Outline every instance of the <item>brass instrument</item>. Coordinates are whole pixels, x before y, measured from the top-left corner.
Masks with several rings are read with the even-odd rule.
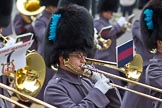
[[[139,81],[143,68],[143,61],[141,56],[137,54],[136,54],[131,62],[127,64],[123,67],[119,68],[115,65],[117,65],[117,63],[113,62],[98,60],[89,58],[85,58],[87,63],[94,64],[107,67],[113,69],[117,70],[125,74],[128,79],[135,81]]]
[[[97,31],[95,28],[94,32],[95,30],[94,41],[96,49],[101,50],[105,50],[109,48],[112,42],[111,39],[104,39],[102,36],[106,35],[108,32],[112,27],[111,25],[106,27],[105,27],[101,29],[99,33],[97,35]]]
[[[34,19],[35,21],[36,16],[40,14],[45,8],[44,6],[40,6],[40,0],[17,0],[16,5],[18,10],[21,14],[24,19],[27,23],[31,23]]]
[[[64,65],[76,74],[81,75],[86,77],[91,78],[94,72],[96,72],[104,75],[108,77],[111,77],[116,78],[120,80],[126,81],[132,84],[135,84],[146,88],[151,89],[155,91],[157,91],[161,93],[162,93],[162,90],[158,88],[153,87],[148,85],[137,82],[139,79],[137,78],[141,75],[142,69],[142,63],[143,61],[140,55],[135,55],[135,57],[134,57],[132,62],[130,63],[129,64],[128,68],[124,69],[118,69],[117,67],[111,66],[108,68],[112,67],[112,69],[116,69],[120,71],[125,71],[129,72],[132,77],[133,74],[136,76],[130,79],[127,79],[110,73],[99,70],[90,65],[84,64],[86,65],[83,65],[81,70],[75,67],[70,63],[68,59],[66,60],[64,60]],[[153,97],[153,96],[142,93],[128,88],[117,85],[113,83],[110,83],[111,85],[120,89],[126,90],[133,93],[149,98],[154,100],[162,102],[162,99],[156,98],[158,97]],[[99,63],[101,62],[97,60],[87,58],[85,59],[91,63],[93,63],[104,66],[105,61],[101,61],[103,63]],[[115,65],[117,63],[110,62],[111,65]],[[131,79],[135,79],[135,81],[134,81]],[[140,65],[137,64],[139,63]],[[109,64],[108,62],[107,64]]]
[[[108,33],[112,27],[112,25],[111,25],[104,27],[100,30],[98,34],[95,33],[95,36],[93,37],[97,38],[98,41],[96,42],[97,41],[94,42],[97,49],[100,50],[104,50],[108,49],[111,45],[112,44],[112,40],[110,39],[104,39],[103,36],[105,36],[107,33],[108,35]],[[123,32],[130,31],[130,29],[131,31],[132,21],[135,16],[135,14],[130,15],[127,19],[127,22],[122,26],[122,30]],[[96,36],[97,35],[99,36]]]
[[[106,72],[102,71],[92,67],[93,66],[87,65],[83,65],[82,68],[82,75],[87,77],[91,78],[92,74],[93,76],[93,72],[95,72],[100,73],[108,77],[111,77],[116,78],[123,81],[129,82],[131,84],[135,84],[152,90],[162,93],[162,90],[158,88],[154,87],[144,84],[137,82],[138,81],[140,76],[143,69],[142,63],[143,61],[141,56],[137,54],[137,55],[134,56],[133,61],[132,61],[126,65],[129,65],[121,68],[119,68],[115,66],[113,66],[117,64],[113,62],[109,62],[98,60],[87,58],[86,59],[87,63],[92,63],[114,69],[122,72],[125,73],[128,78],[129,79],[125,78]],[[152,99],[158,101],[162,102],[162,99],[156,98],[158,97],[153,97],[153,96],[142,93],[128,88],[117,85],[113,83],[111,83],[111,85],[120,89],[121,89],[134,93],[138,95],[144,96],[144,97]]]
[[[3,46],[6,44],[10,37],[4,37],[1,33],[0,35],[0,39]]]
[[[26,57],[27,62],[27,66],[16,71],[15,78],[14,77],[15,85],[14,84],[15,88],[15,89],[19,91],[24,94],[29,95],[33,97],[35,97],[40,91],[43,85],[45,77],[45,73],[46,69],[44,59],[35,51],[28,51]],[[28,101],[29,100],[25,98],[20,96],[21,95],[17,95],[19,99],[24,101]],[[30,89],[29,87],[30,85]]]
[[[5,74],[9,78],[13,77],[14,81],[14,88],[9,87],[1,83],[0,82],[0,87],[6,89],[15,93],[16,93],[17,97],[21,100],[26,102],[30,100],[34,101],[35,102],[43,105],[50,108],[55,108],[55,107],[37,99],[33,98],[34,97],[39,93],[43,85],[45,78],[46,66],[43,57],[35,51],[29,51],[29,49],[26,53],[26,62],[27,66],[17,70],[15,70],[14,65],[10,62],[6,64],[1,64],[2,68],[2,72],[4,76]],[[28,107],[22,105],[21,104],[16,102],[11,99],[6,98],[8,97],[0,96],[0,98],[5,99],[21,107],[26,108]],[[11,65],[11,66],[8,72],[4,71],[4,66],[2,65]],[[2,42],[6,42],[9,41],[9,40],[5,38],[5,37],[1,35]],[[2,43],[4,44],[6,43]],[[12,66],[12,70],[11,68]]]
[[[102,38],[100,35],[98,39],[101,44],[102,42],[102,45],[100,49],[98,50],[104,50],[109,48],[112,42],[111,39],[107,39],[107,40],[103,38]]]

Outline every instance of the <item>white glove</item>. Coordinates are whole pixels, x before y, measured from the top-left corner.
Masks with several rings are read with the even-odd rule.
[[[95,72],[93,72],[92,75],[92,77],[91,77],[94,82],[96,82],[103,77],[102,74]]]
[[[127,22],[125,17],[120,17],[117,22],[120,26],[120,27],[124,26],[125,23],[126,25],[126,21]]]
[[[99,42],[98,37],[100,36],[98,36],[96,28],[94,28],[94,44],[97,49],[101,49],[101,45],[100,47]]]
[[[104,94],[108,91],[108,90],[113,88],[111,84],[110,85],[110,80],[107,78],[102,74],[101,73],[101,78],[95,83],[94,87],[98,89]]]

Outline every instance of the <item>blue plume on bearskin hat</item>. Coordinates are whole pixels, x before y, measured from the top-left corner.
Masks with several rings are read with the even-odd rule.
[[[153,0],[149,2],[148,2],[144,8],[141,15],[140,21],[141,27],[141,31],[142,37],[144,41],[144,43],[147,49],[149,49],[151,51],[155,50],[157,48],[157,44],[156,41],[158,40],[162,40],[162,1],[160,0]]]

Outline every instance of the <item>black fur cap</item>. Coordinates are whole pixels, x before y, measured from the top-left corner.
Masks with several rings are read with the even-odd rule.
[[[64,57],[65,58],[67,58],[69,53],[72,52],[77,51],[81,51],[87,54],[87,56],[91,56],[91,55],[93,51],[94,41],[94,30],[93,19],[87,9],[81,6],[79,6],[75,4],[72,4],[68,6],[63,8],[59,8],[56,12],[55,14],[61,14],[61,17],[58,22],[56,29],[56,36],[55,40],[49,40],[48,37],[50,32],[50,28],[48,28],[47,35],[46,35],[44,51],[45,52],[44,57],[45,55],[45,60],[47,64],[47,66],[54,65],[59,63],[59,61],[58,59],[60,55]],[[52,23],[52,19],[50,23],[51,25]]]
[[[98,13],[102,12],[107,11],[117,12],[119,5],[119,0],[99,0],[98,9]]]
[[[92,0],[60,0],[58,4],[58,7],[64,7],[70,4],[76,4],[84,7],[88,9],[89,11],[90,9],[90,8]]]
[[[59,1],[60,0],[40,0],[40,5],[42,6],[46,6],[50,5],[53,6],[57,6]]]

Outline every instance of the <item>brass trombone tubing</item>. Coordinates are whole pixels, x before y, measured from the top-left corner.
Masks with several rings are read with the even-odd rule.
[[[94,59],[89,58],[85,58],[86,60],[86,62],[96,64],[98,65],[107,67],[113,69],[120,71],[123,73],[125,73],[124,69],[122,68],[114,67],[116,66],[113,66],[118,64],[115,62],[106,61]]]
[[[141,96],[152,99],[152,100],[156,100],[157,101],[162,102],[162,99],[154,97],[155,96],[148,95],[134,90],[124,87],[120,86],[116,84],[110,83],[111,85],[117,88],[129,91],[130,92],[134,93]]]
[[[49,108],[57,108],[53,106],[38,99],[32,97],[24,94],[8,86],[4,84],[0,83],[0,87],[8,90],[18,94],[33,101],[42,105]]]
[[[15,101],[7,97],[0,94],[0,98],[1,98],[10,102],[14,104],[23,108],[30,108],[26,106],[17,102],[18,101]]]
[[[0,33],[0,37],[6,41],[7,43],[8,40],[1,34]]]
[[[106,76],[107,76],[119,79],[120,80],[121,80],[131,83],[144,87],[158,92],[162,93],[162,90],[158,88],[154,87],[144,84],[134,81],[133,81],[129,79],[124,78],[117,75],[112,74],[107,72],[105,72],[101,70],[96,69],[92,69],[86,68],[94,72],[97,72],[105,75]],[[143,93],[144,95],[142,96],[149,97],[153,97],[150,99],[152,99],[162,102],[162,99],[156,98],[154,97]],[[139,91],[134,91],[134,93],[138,94],[137,92]],[[131,92],[133,91],[131,90],[127,90]],[[139,93],[140,96],[142,94],[140,93]],[[119,88],[124,89],[122,87]]]

